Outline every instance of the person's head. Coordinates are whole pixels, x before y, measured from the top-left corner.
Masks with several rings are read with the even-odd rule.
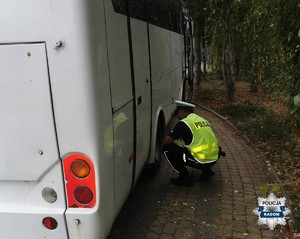
[[[179,120],[181,120],[185,118],[185,117],[191,113],[193,113],[193,108],[194,110],[195,105],[193,105],[193,104],[181,101],[175,101],[175,102],[177,106],[175,113],[174,113]]]

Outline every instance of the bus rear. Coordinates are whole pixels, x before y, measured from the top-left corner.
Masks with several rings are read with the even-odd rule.
[[[109,232],[114,216],[113,178],[110,174],[113,164],[112,155],[104,157],[103,132],[110,127],[112,121],[109,90],[107,57],[106,48],[103,1],[59,0],[16,0],[4,1],[0,0],[0,174],[0,227],[2,235],[7,239],[32,238],[53,238],[57,239],[76,238],[103,238]],[[107,181],[99,180],[100,171]],[[107,193],[99,195],[100,188]],[[108,130],[107,135],[111,135],[113,130]],[[99,84],[100,76],[103,83]],[[101,29],[97,32],[94,28]]]
[[[41,42],[31,43],[12,43],[6,42],[0,45],[0,126],[1,137],[0,150],[1,154],[0,167],[0,186],[1,190],[0,205],[0,227],[3,234],[10,238],[33,238],[37,238],[37,235],[47,235],[47,228],[52,231],[52,235],[58,238],[67,238],[66,228],[64,216],[66,205],[64,197],[64,183],[60,158],[58,149],[56,132],[53,115],[49,81],[49,77],[45,43]]]
[[[30,238],[81,239],[101,239],[107,237],[114,221],[143,168],[147,165],[159,165],[162,140],[165,126],[170,118],[175,107],[174,101],[180,98],[182,93],[183,49],[183,37],[180,33],[180,5],[178,0],[163,1],[75,0],[0,0],[0,191],[0,232],[8,239]],[[173,14],[169,13],[169,3],[174,3]],[[149,15],[145,17],[145,6]],[[156,11],[160,4],[160,11]]]

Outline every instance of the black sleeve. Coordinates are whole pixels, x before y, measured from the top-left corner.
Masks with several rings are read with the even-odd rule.
[[[178,139],[182,139],[185,143],[187,145],[189,145],[192,141],[192,133],[190,129],[185,123],[180,121],[180,122],[177,123],[174,128],[170,133],[169,136],[176,140]]]

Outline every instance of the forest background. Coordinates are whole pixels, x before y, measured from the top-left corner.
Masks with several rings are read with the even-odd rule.
[[[280,185],[266,185],[262,187],[262,193],[274,192],[282,195],[282,187],[286,193],[293,215],[289,221],[290,227],[296,234],[300,229],[300,94],[300,0],[183,0],[185,7],[190,10],[186,14],[186,18],[189,22],[186,29],[190,42],[188,60],[193,67],[187,72],[187,89],[186,100],[194,101],[214,110],[228,119],[256,145],[264,153],[268,164],[273,167],[280,181]]]

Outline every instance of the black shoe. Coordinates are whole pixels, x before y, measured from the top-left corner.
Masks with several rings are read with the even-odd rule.
[[[183,186],[187,186],[189,187],[193,186],[193,181],[191,177],[182,177],[178,176],[180,177],[174,178],[171,179],[172,184],[177,185]]]
[[[208,180],[216,174],[212,171],[210,170],[208,171],[203,172],[201,176],[200,175],[200,180],[204,181]]]

